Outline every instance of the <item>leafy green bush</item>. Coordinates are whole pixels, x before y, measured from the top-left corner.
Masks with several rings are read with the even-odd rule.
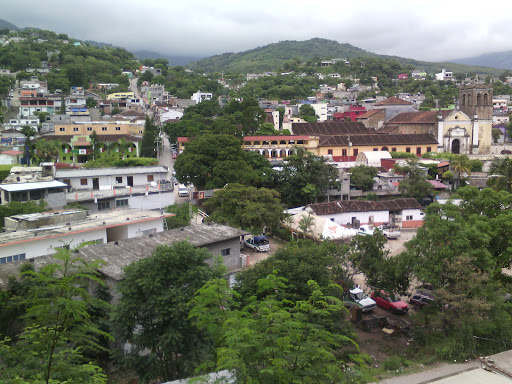
[[[417,157],[415,154],[406,152],[395,151],[391,151],[390,154],[392,157],[393,158],[407,158],[416,159]]]
[[[10,169],[14,166],[12,165],[0,165],[0,181],[4,180],[9,174],[10,173]]]

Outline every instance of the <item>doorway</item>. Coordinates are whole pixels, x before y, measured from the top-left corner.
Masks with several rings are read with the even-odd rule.
[[[454,139],[452,142],[452,148],[451,152],[454,154],[460,154],[460,140],[458,139]]]
[[[127,176],[127,185],[131,187],[133,187],[133,176]]]
[[[93,186],[93,190],[99,190],[99,178],[93,178],[92,181]]]

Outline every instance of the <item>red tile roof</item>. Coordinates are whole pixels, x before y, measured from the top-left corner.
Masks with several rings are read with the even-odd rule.
[[[292,140],[297,141],[300,140],[309,140],[311,136],[299,136],[295,135],[291,136],[277,136],[270,135],[266,136],[245,136],[242,141],[271,141]]]
[[[399,198],[401,199],[374,201],[355,200],[347,201],[337,201],[325,203],[312,204],[307,207],[311,208],[316,215],[326,215],[343,213],[348,212],[358,212],[381,211],[397,211],[407,209],[422,209],[422,207],[414,198]]]
[[[374,109],[369,111],[368,111],[361,115],[357,117],[357,119],[361,119],[368,118],[372,116],[381,112],[384,112],[384,109]]]
[[[22,151],[12,150],[8,150],[0,152],[2,154],[13,156],[16,156],[22,154],[24,153]]]
[[[447,189],[450,187],[442,183],[437,180],[427,180],[432,186],[435,189]]]
[[[370,146],[377,145],[375,146],[388,145],[410,145],[433,144],[437,144],[438,142],[432,134],[370,134],[368,135],[350,135],[350,141],[353,146]],[[348,146],[348,135],[342,136],[321,136],[320,138],[319,147],[338,146]]]
[[[412,112],[407,112],[401,113],[395,116],[386,122],[386,126],[388,124],[436,124],[438,120],[439,113],[444,118],[453,112],[453,110],[443,110],[441,111],[434,111]]]
[[[394,105],[412,105],[412,103],[399,98],[395,96],[394,96],[387,99],[381,101],[374,104],[375,106]]]
[[[329,121],[331,122],[311,123],[292,123],[292,131],[294,135],[343,135],[347,134],[354,135],[374,133],[377,132],[373,129],[366,128],[361,122],[343,121]]]

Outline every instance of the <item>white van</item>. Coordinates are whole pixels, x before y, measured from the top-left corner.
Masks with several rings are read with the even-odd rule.
[[[183,185],[184,184],[179,184],[178,187],[178,196],[183,197],[188,197],[189,193],[187,186]]]

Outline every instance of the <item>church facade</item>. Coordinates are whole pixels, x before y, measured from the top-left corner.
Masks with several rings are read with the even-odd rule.
[[[471,83],[460,87],[459,92],[459,108],[443,118],[439,115],[437,130],[438,152],[461,154],[489,154],[492,140],[493,92],[492,85],[480,83]]]

